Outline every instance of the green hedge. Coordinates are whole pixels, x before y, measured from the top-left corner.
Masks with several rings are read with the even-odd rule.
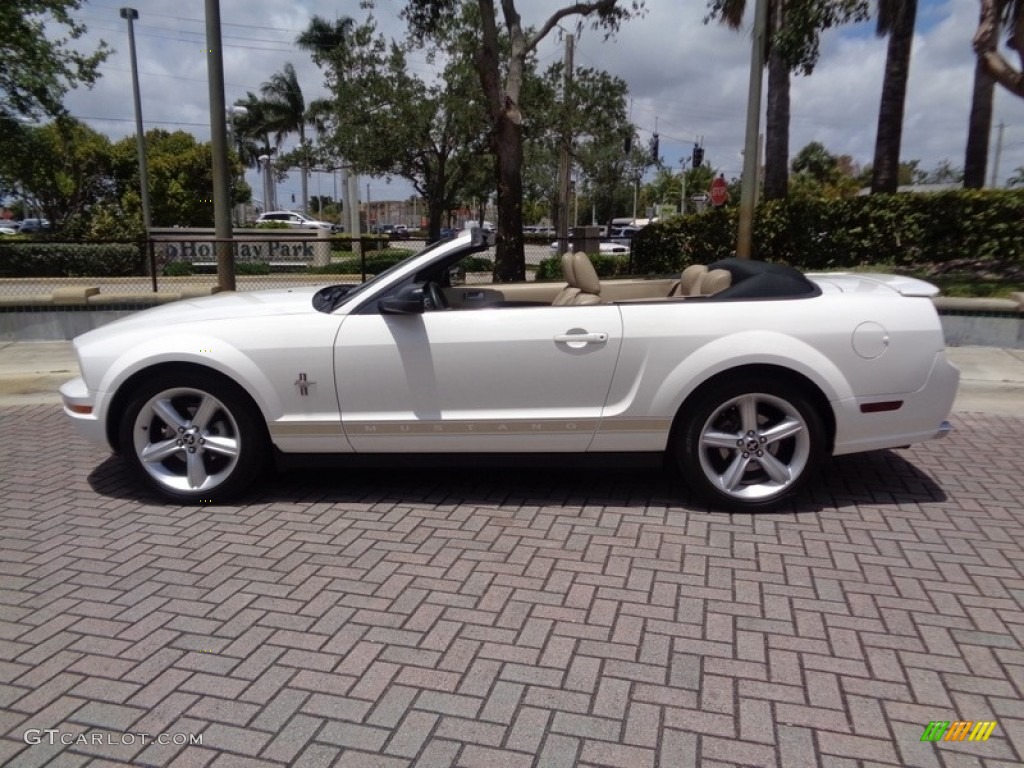
[[[389,248],[375,251],[368,251],[366,255],[365,268],[367,273],[376,274],[413,255],[416,251],[405,249]],[[362,266],[360,258],[355,257],[334,263],[324,267],[314,268],[309,271],[319,274],[361,274]]]
[[[630,271],[628,255],[598,254],[587,254],[599,277],[604,278],[613,278],[627,275]],[[564,277],[561,265],[561,256],[551,256],[541,261],[538,266],[535,277],[535,281],[563,281]]]
[[[776,200],[759,206],[755,214],[753,239],[756,258],[785,262],[802,269],[846,268],[869,265],[906,267],[966,260],[1024,264],[1024,190],[962,190],[929,194],[871,195],[842,200]],[[634,239],[633,270],[641,275],[676,272],[690,263],[707,263],[734,253],[738,208],[730,207],[701,214],[674,218],[645,227]]]
[[[0,277],[50,277],[135,276],[144,274],[144,248],[135,243],[90,243],[0,242]]]

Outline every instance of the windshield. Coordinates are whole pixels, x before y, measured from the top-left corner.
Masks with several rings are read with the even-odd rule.
[[[358,297],[375,285],[414,259],[450,242],[446,240],[439,240],[420,251],[398,262],[367,281],[358,285],[350,291],[339,297],[332,305],[321,310],[329,313]]]

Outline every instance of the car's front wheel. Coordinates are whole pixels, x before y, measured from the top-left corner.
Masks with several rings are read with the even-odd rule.
[[[825,448],[826,438],[822,419],[812,402],[797,388],[780,381],[768,380],[759,382],[735,382],[706,390],[688,410],[678,432],[675,454],[681,472],[689,487],[717,507],[744,512],[770,510],[802,486],[816,467]]]
[[[258,410],[238,387],[208,373],[195,372],[184,375],[148,381],[135,392],[121,419],[119,436],[122,452],[139,477],[162,495],[174,500],[207,502],[226,499],[251,484],[267,462],[267,441]]]

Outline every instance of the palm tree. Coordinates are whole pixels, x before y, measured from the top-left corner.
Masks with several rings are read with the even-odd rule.
[[[972,103],[969,119],[968,134],[965,150],[964,177],[964,187],[978,189],[984,186],[994,102],[995,82],[982,62],[977,60],[975,70]]]
[[[917,0],[878,0],[877,34],[881,37],[888,36],[888,46],[877,129],[871,188],[872,193],[896,193],[898,186],[898,176],[905,102],[917,7]]]
[[[778,47],[770,43],[785,23],[785,0],[769,0],[768,61],[768,82],[766,116],[764,198],[769,199],[785,198],[788,190],[788,169],[790,110],[790,68]],[[719,10],[721,22],[734,30],[740,30],[746,7],[746,0],[722,0],[713,10]]]
[[[331,21],[322,17],[315,15],[310,22],[309,26],[295,39],[300,48],[310,51],[313,61],[319,65],[330,59],[332,53],[345,48],[349,43],[355,23],[351,17],[344,17]]]
[[[981,12],[978,27],[973,40],[973,47],[978,57],[994,80],[1019,97],[1024,98],[1024,0],[981,0]],[[998,48],[999,33],[1004,29],[1009,31],[1007,46],[1015,51],[1021,59],[1021,68],[1017,69],[1002,54]]]
[[[271,146],[270,137],[266,127],[267,118],[265,114],[264,102],[259,96],[250,91],[245,98],[236,100],[235,106],[244,107],[247,112],[233,117],[235,137],[240,160],[245,167],[262,170],[258,159],[260,155],[271,154],[274,150]]]
[[[994,94],[996,82],[983,59],[979,58],[976,64],[972,106],[969,121],[969,130],[965,152],[964,183],[965,188],[982,188],[984,185],[993,111]],[[1012,38],[1024,11],[1024,0],[989,0],[994,11],[992,17],[999,27],[996,36],[1003,29],[1010,29]],[[985,21],[986,13],[984,2],[981,21]]]
[[[768,0],[768,79],[764,193],[766,199],[784,198],[787,194],[789,169],[790,79],[792,71],[810,76],[818,59],[820,35],[822,31],[847,22],[866,19],[867,0]],[[745,0],[708,0],[710,15],[733,29],[739,29],[747,4]]]
[[[264,130],[273,135],[278,149],[290,133],[298,133],[301,152],[301,172],[302,211],[308,214],[308,156],[305,129],[312,121],[307,111],[302,91],[293,65],[289,62],[285,64],[282,71],[272,75],[268,81],[263,83],[260,90],[263,97],[264,123]]]

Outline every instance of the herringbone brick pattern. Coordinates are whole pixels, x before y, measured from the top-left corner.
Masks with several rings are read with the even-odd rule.
[[[1024,757],[1024,529],[1022,420],[962,415],[951,438],[910,449],[831,461],[804,500],[787,513],[753,516],[712,513],[688,500],[685,490],[661,472],[294,472],[235,507],[175,507],[140,497],[120,466],[74,436],[56,407],[0,409],[0,764],[11,766],[456,766],[467,768],[590,766],[641,768],[692,766],[1017,766]],[[989,742],[933,745],[919,740],[929,720],[998,720]],[[125,734],[202,734],[202,745],[122,743]],[[58,730],[56,743],[25,744],[26,729]]]

